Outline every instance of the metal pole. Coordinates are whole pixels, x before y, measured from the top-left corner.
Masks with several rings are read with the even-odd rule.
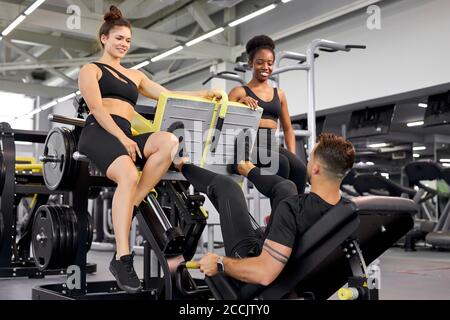
[[[347,135],[346,124],[342,124],[341,129],[341,134],[344,139],[347,139]]]
[[[312,152],[316,139],[316,133],[315,110],[315,76],[314,71],[315,73],[314,62],[314,53],[315,47],[313,43],[308,46],[307,55],[309,70],[307,71],[308,105],[308,110],[307,119],[308,131],[310,132],[310,136],[308,139],[308,154]]]
[[[208,252],[213,252],[214,250],[214,228],[215,224],[208,224]]]

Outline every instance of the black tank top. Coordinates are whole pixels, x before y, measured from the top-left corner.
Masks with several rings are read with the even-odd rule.
[[[260,99],[248,86],[243,86],[246,92],[247,96],[249,96],[257,100],[258,101],[258,105],[263,109],[262,119],[270,119],[276,121],[279,119],[281,111],[281,102],[279,98],[278,91],[275,87],[272,101],[268,102],[265,101]]]
[[[136,104],[138,97],[138,89],[133,81],[117,70],[109,65],[97,62],[92,62],[96,65],[102,70],[102,76],[98,81],[101,94],[102,98],[114,98],[122,100],[130,103],[134,107]],[[111,73],[111,70],[115,72],[123,81],[119,79]]]

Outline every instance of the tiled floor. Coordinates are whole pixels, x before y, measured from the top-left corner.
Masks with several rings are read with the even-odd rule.
[[[428,249],[420,249],[416,252],[405,252],[399,248],[392,248],[380,257],[381,279],[381,285],[380,298],[384,300],[450,300],[450,252],[444,252],[432,251]],[[63,282],[63,278],[59,276],[49,276],[44,279],[28,279],[24,278],[8,279],[0,279],[0,299],[31,299],[31,288],[38,285]],[[89,252],[88,262],[97,263],[97,274],[87,276],[89,281],[113,280],[108,270],[108,266],[112,253],[108,252]],[[142,275],[142,256],[136,256],[135,266],[139,275]],[[199,276],[199,272],[193,276]]]

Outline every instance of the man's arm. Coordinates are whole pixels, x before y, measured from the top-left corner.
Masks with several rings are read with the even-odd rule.
[[[291,254],[292,248],[288,247],[276,242],[267,239],[264,243],[263,249],[261,253],[258,257],[245,258],[241,259],[236,259],[228,257],[224,257],[224,268],[225,274],[236,279],[249,283],[258,284],[266,286],[270,284],[280,273],[283,269]],[[218,273],[217,266],[218,255],[212,253],[208,253],[199,261],[200,267],[200,271],[209,276],[212,276]]]

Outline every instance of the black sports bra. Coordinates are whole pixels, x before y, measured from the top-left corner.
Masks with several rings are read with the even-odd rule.
[[[122,100],[130,103],[134,107],[136,104],[138,97],[138,89],[134,82],[117,70],[109,65],[97,62],[92,62],[96,65],[102,70],[102,76],[98,81],[101,94],[102,98],[114,98]],[[115,72],[123,81],[119,79],[111,73],[111,70]]]
[[[278,91],[275,87],[274,89],[274,93],[272,101],[268,102],[265,101],[260,99],[248,86],[243,86],[246,92],[247,96],[249,96],[257,100],[260,107],[263,108],[263,113],[261,118],[264,119],[270,119],[276,121],[279,119],[281,111],[281,102],[279,98]]]

